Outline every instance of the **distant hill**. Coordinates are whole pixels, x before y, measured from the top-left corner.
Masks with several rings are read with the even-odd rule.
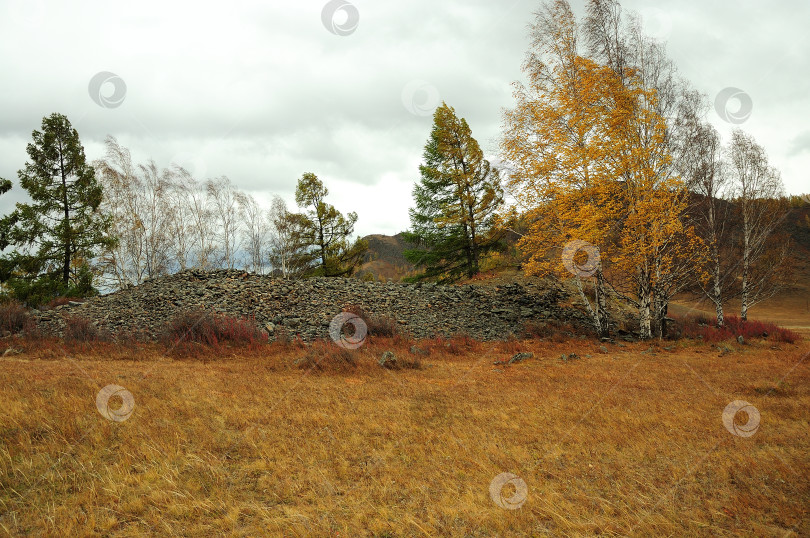
[[[369,250],[359,271],[360,276],[370,272],[377,278],[390,279],[396,281],[415,272],[415,267],[405,259],[403,252],[415,246],[404,240],[403,235],[400,233],[393,236],[378,234],[369,235],[363,238],[369,242]],[[796,283],[804,292],[805,286],[810,289],[810,204],[792,208],[782,224],[782,231],[790,237],[793,246],[792,253],[795,258],[794,270]],[[518,268],[510,265],[509,270],[494,272],[504,273],[499,280],[513,280],[518,273],[511,269]],[[519,236],[510,232],[506,238],[507,244],[514,248]],[[495,277],[490,270],[487,275],[482,275],[484,280]]]
[[[363,237],[370,246],[358,273],[361,276],[371,272],[375,278],[398,281],[403,277],[413,273],[415,269],[414,265],[407,261],[404,256],[404,251],[414,247],[411,243],[406,242],[401,233],[392,236],[376,234]]]

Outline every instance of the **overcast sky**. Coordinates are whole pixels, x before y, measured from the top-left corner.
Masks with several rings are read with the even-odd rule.
[[[17,184],[17,171],[26,163],[25,147],[46,114],[65,113],[81,136],[89,160],[103,157],[103,140],[109,133],[131,150],[136,163],[151,158],[162,168],[174,161],[202,177],[225,176],[266,204],[274,193],[284,197],[292,207],[296,180],[305,172],[315,172],[326,184],[337,209],[359,213],[358,234],[395,233],[409,227],[408,210],[424,143],[431,129],[433,108],[444,100],[466,119],[489,157],[496,157],[502,108],[512,106],[511,82],[522,77],[521,67],[527,47],[526,27],[541,3],[535,0],[394,1],[338,0],[195,2],[141,0],[137,2],[0,0],[0,176],[15,181],[15,188],[0,199],[0,215],[25,195]],[[750,98],[751,114],[740,126],[755,136],[777,166],[790,193],[809,192],[810,157],[810,43],[805,26],[810,19],[810,2],[803,0],[768,2],[745,0],[677,0],[670,2],[626,0],[623,8],[641,12],[650,34],[669,41],[668,50],[684,75],[713,101],[724,88],[737,88]],[[709,118],[727,136],[733,126],[712,109]],[[581,16],[583,0],[571,2]],[[728,110],[734,114],[740,103],[733,99]]]

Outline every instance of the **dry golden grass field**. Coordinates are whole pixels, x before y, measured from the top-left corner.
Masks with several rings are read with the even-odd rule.
[[[375,360],[389,348],[411,360],[410,343],[376,339],[345,356],[334,344],[320,343],[309,349],[274,344],[251,350],[204,353],[197,357],[168,358],[158,346],[36,344],[0,360],[0,535],[367,536],[733,536],[810,536],[810,345],[806,339],[793,344],[756,341],[713,344],[685,341],[602,345],[591,340],[554,338],[482,344],[468,340],[422,341],[421,369],[383,370]],[[736,399],[750,403],[760,414],[758,428],[744,427],[756,413],[738,412],[728,430],[722,418],[725,407]],[[127,390],[135,407],[118,409],[128,394],[112,396],[102,416],[96,401],[100,390],[111,383]],[[519,351],[532,351],[535,357],[510,365],[493,365]],[[503,472],[518,476],[500,489],[493,481]]]
[[[800,330],[805,329],[810,329],[810,290],[806,284],[801,284],[793,287],[780,293],[776,296],[754,307],[752,314],[756,319],[776,323],[783,327]],[[680,315],[696,312],[705,312],[714,316],[714,307],[707,300],[696,300],[692,298],[682,298],[671,306],[670,313]],[[739,301],[733,300],[726,305],[726,314],[739,315]]]

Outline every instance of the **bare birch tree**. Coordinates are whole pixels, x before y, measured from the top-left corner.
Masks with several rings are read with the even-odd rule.
[[[168,232],[173,216],[168,198],[171,187],[171,176],[165,171],[160,171],[153,161],[136,167],[132,163],[129,151],[118,144],[112,136],[105,140],[107,148],[106,158],[95,163],[104,189],[101,211],[113,216],[113,229],[119,240],[117,245],[103,253],[101,257],[108,283],[120,288],[141,283],[145,279],[167,274],[172,266],[172,238]]]
[[[254,197],[248,194],[240,196],[241,212],[244,223],[243,229],[245,237],[244,241],[246,252],[246,262],[245,266],[247,270],[261,274],[265,272],[269,260],[268,245],[271,228],[270,218],[267,211],[260,207]]]
[[[291,213],[283,199],[274,195],[268,214],[268,219],[272,225],[270,234],[268,258],[273,271],[285,278],[298,276],[302,268],[294,261],[300,258],[297,238],[301,232],[297,227],[296,221],[291,218]]]
[[[691,218],[707,246],[707,269],[708,279],[696,278],[697,283],[705,296],[714,306],[717,326],[723,326],[725,322],[724,303],[732,296],[733,273],[727,266],[728,244],[730,240],[731,222],[731,203],[726,199],[728,195],[728,175],[719,134],[714,127],[707,123],[700,122],[693,133],[693,138],[691,157],[682,161],[682,172],[696,198],[690,209]]]
[[[775,294],[779,287],[779,269],[787,257],[787,244],[773,250],[768,242],[783,219],[787,209],[783,200],[784,188],[779,172],[769,164],[764,148],[757,144],[752,136],[737,128],[732,134],[732,139],[728,149],[733,196],[739,212],[741,252],[741,286],[740,295],[741,305],[740,316],[745,321],[751,306]],[[757,264],[767,260],[768,270],[756,271]]]
[[[205,185],[194,178],[184,169],[180,169],[180,183],[176,186],[181,190],[185,213],[188,219],[189,229],[191,238],[190,261],[190,267],[206,270],[217,267],[215,256],[217,248],[214,227],[215,218],[214,213],[209,204],[209,198],[206,191]]]
[[[241,210],[243,194],[236,189],[227,177],[223,176],[214,180],[208,180],[204,185],[213,222],[213,232],[217,245],[217,253],[214,266],[232,269],[238,265],[237,256],[242,245],[241,226]]]

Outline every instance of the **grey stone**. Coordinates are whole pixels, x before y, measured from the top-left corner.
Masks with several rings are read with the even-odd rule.
[[[382,367],[390,369],[396,369],[398,366],[398,361],[396,355],[391,351],[384,351],[379,359],[378,364]]]
[[[589,322],[586,314],[578,307],[561,307],[556,301],[566,302],[570,298],[559,292],[551,293],[541,284],[492,286],[482,285],[449,286],[432,283],[370,283],[348,278],[321,278],[289,280],[231,270],[203,271],[194,270],[151,279],[140,285],[89,299],[64,311],[60,308],[47,312],[32,312],[40,330],[47,334],[58,334],[64,330],[66,315],[81,316],[114,333],[143,329],[145,337],[156,339],[162,330],[178,313],[199,308],[253,321],[259,330],[267,330],[270,322],[275,334],[284,326],[295,331],[306,341],[328,337],[329,322],[347,306],[358,305],[372,317],[386,316],[395,320],[400,331],[415,338],[448,337],[462,332],[480,340],[501,340],[521,333],[524,322],[540,320],[537,311],[544,317],[568,321],[577,326],[587,326]]]
[[[423,349],[417,346],[411,346],[410,350],[409,350],[411,354],[424,356],[428,356],[430,354],[428,350]]]
[[[521,353],[517,353],[510,358],[507,364],[512,364],[518,362],[528,359],[533,358],[534,354],[530,352],[525,352]]]

